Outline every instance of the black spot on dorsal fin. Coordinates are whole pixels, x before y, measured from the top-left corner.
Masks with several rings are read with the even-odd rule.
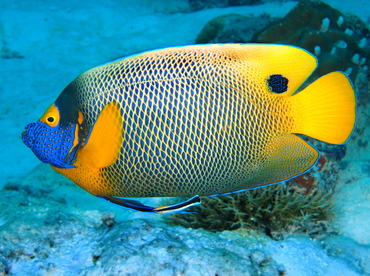
[[[274,75],[270,75],[267,81],[269,87],[272,92],[280,94],[286,92],[288,89],[288,84],[289,80],[285,77],[279,74],[272,74]]]

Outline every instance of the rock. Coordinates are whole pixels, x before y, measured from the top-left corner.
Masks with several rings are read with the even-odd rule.
[[[200,44],[211,43],[245,43],[249,42],[252,38],[253,34],[258,30],[266,26],[272,20],[268,17],[254,18],[246,17],[241,15],[235,14],[230,14],[226,15],[222,15],[213,19],[206,24],[196,39],[196,43]]]
[[[188,229],[181,227],[173,227],[152,217],[152,220],[142,219],[124,220],[107,223],[107,219],[114,220],[113,216],[105,211],[77,209],[73,207],[49,197],[40,197],[37,187],[35,193],[30,193],[20,185],[19,189],[6,189],[2,191],[1,222],[0,273],[14,275],[257,275],[261,271],[271,271],[271,275],[278,275],[282,268],[262,253],[262,258],[256,252],[251,262],[249,244],[257,245],[254,238],[233,235],[233,240],[228,236],[222,233],[213,234],[203,230]],[[29,203],[26,207],[20,203],[27,198]],[[266,242],[272,241],[264,236]],[[122,210],[116,207],[117,212]]]
[[[277,43],[295,45],[303,48],[316,55],[318,59],[319,65],[309,82],[323,75],[333,71],[342,71],[347,73],[355,84],[362,85],[366,84],[367,80],[364,76],[369,74],[369,69],[370,51],[368,38],[369,36],[369,31],[365,24],[355,16],[346,16],[339,11],[320,1],[314,0],[303,0],[298,3],[284,18],[255,33],[251,41],[261,43]]]
[[[203,10],[201,9],[218,8],[222,8],[232,6],[254,5],[257,5],[262,3],[264,1],[260,0],[189,0],[189,4],[190,6],[192,11]]]

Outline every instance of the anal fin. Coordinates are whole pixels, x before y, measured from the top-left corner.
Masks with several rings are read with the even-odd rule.
[[[152,207],[145,205],[138,201],[119,198],[111,196],[97,196],[100,198],[120,207],[141,212],[164,213],[168,213],[181,212],[190,207],[195,206],[201,204],[201,200],[200,200],[199,196],[195,196],[184,202],[174,204],[165,206]]]
[[[249,182],[250,185],[245,188],[250,189],[276,183],[290,179],[302,174],[309,170],[316,162],[318,160],[319,154],[313,147],[297,136],[292,134],[288,134],[274,139],[266,146],[262,155],[263,160],[260,166],[256,171],[253,178]]]

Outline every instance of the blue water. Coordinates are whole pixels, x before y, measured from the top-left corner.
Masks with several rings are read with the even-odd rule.
[[[149,50],[174,46],[194,44],[198,35],[206,23],[220,15],[238,14],[255,18],[283,17],[298,3],[276,1],[250,6],[228,6],[221,3],[216,7],[193,11],[187,0],[169,1],[150,0],[108,1],[4,1],[0,2],[0,87],[1,173],[0,185],[3,196],[0,212],[0,275],[259,275],[353,275],[370,274],[370,222],[368,216],[370,209],[368,130],[367,94],[369,90],[367,65],[369,58],[364,61],[360,57],[342,61],[330,70],[345,70],[353,66],[352,75],[359,101],[357,131],[347,145],[344,159],[332,158],[328,167],[335,168],[336,194],[335,217],[331,232],[312,240],[305,234],[291,234],[278,241],[271,239],[266,233],[252,232],[242,229],[232,232],[211,233],[201,229],[195,230],[166,224],[166,217],[159,215],[143,215],[114,207],[92,196],[39,161],[22,142],[20,137],[25,125],[38,119],[59,94],[76,76],[93,67],[118,58]],[[369,9],[366,1],[333,1],[329,2],[343,13],[350,12],[356,14],[369,26]],[[369,48],[368,33],[364,32],[361,42],[364,49]],[[332,179],[333,175],[323,175],[323,179]],[[348,63],[349,67],[337,68]],[[352,51],[349,45],[345,52]],[[159,203],[155,198],[153,204]]]

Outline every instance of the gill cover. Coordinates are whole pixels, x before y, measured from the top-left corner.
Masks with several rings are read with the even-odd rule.
[[[46,111],[40,119],[39,121],[30,124],[26,126],[25,130],[22,134],[22,140],[34,153],[42,162],[46,163],[59,168],[74,168],[73,162],[79,141],[78,133],[79,131],[81,119],[75,121],[75,123],[69,122],[61,125],[60,113],[58,107],[53,103]]]

